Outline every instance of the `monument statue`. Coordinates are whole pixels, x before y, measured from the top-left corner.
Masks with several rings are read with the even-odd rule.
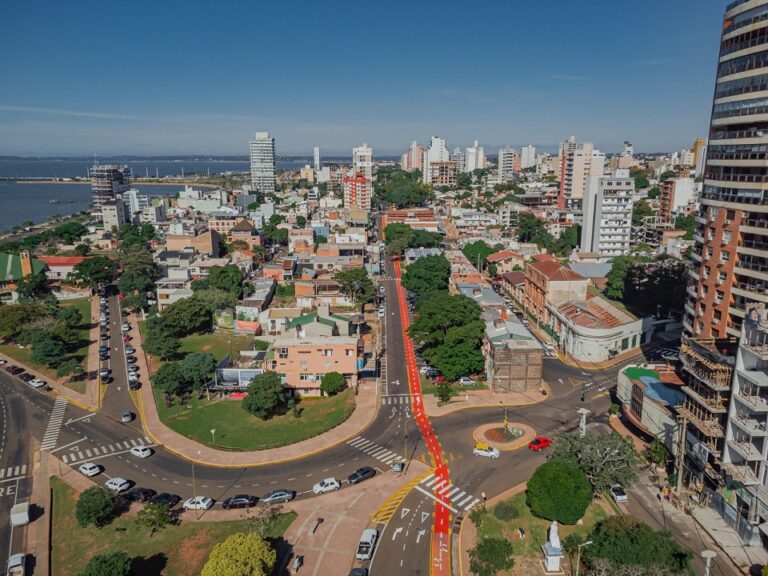
[[[561,549],[561,544],[558,531],[558,524],[555,519],[551,524],[549,530],[549,542],[553,549],[557,550]]]

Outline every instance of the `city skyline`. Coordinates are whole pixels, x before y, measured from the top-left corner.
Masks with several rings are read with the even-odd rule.
[[[435,22],[427,5],[371,13],[369,8],[341,3],[284,7],[235,5],[221,32],[194,33],[200,21],[208,17],[205,5],[145,4],[147,20],[131,20],[116,6],[99,6],[99,11],[51,5],[42,15],[31,5],[10,5],[0,26],[6,41],[0,49],[0,73],[11,79],[0,99],[0,154],[38,155],[115,154],[245,154],[253,132],[266,129],[275,137],[277,154],[311,154],[314,145],[335,154],[367,141],[380,155],[402,154],[413,138],[425,145],[433,134],[463,147],[478,139],[490,153],[507,144],[551,149],[571,133],[610,153],[629,138],[639,151],[676,150],[706,131],[711,102],[716,49],[710,39],[719,32],[724,1],[685,2],[649,2],[630,20],[610,2],[596,2],[590,12],[560,1],[546,14],[537,6],[445,5],[441,8],[456,16]],[[408,64],[410,58],[431,52],[437,54],[429,67]]]

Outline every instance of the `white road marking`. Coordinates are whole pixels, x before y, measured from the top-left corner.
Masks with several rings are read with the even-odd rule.
[[[427,491],[417,485],[415,488],[422,493],[440,504],[455,514],[458,514],[458,511],[452,507],[442,500],[438,498],[430,492]]]

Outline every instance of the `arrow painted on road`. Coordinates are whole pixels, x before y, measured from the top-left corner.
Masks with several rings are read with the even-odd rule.
[[[390,382],[394,385],[395,385],[399,386],[400,384],[400,383],[399,379],[397,379]]]
[[[70,419],[66,421],[64,425],[68,425],[79,421],[83,421],[87,423],[89,423],[91,418],[91,415],[87,415],[74,419]]]
[[[418,531],[416,539],[416,544],[418,544],[420,540],[420,538],[426,534],[426,529],[423,529]]]
[[[403,529],[403,527],[398,527],[400,528],[395,529],[393,533],[392,540],[394,541],[399,534]]]
[[[403,519],[409,514],[410,510],[410,509],[404,507],[401,511],[401,519]]]

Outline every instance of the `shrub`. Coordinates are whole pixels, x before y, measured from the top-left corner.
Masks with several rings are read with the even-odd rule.
[[[527,504],[535,516],[549,520],[554,520],[566,524],[575,524],[584,514],[592,499],[592,488],[584,473],[574,466],[561,461],[550,461],[537,468],[527,485]]]
[[[96,527],[101,527],[109,523],[115,515],[115,496],[99,486],[94,486],[82,492],[76,504],[76,519],[81,528],[93,523]]]

